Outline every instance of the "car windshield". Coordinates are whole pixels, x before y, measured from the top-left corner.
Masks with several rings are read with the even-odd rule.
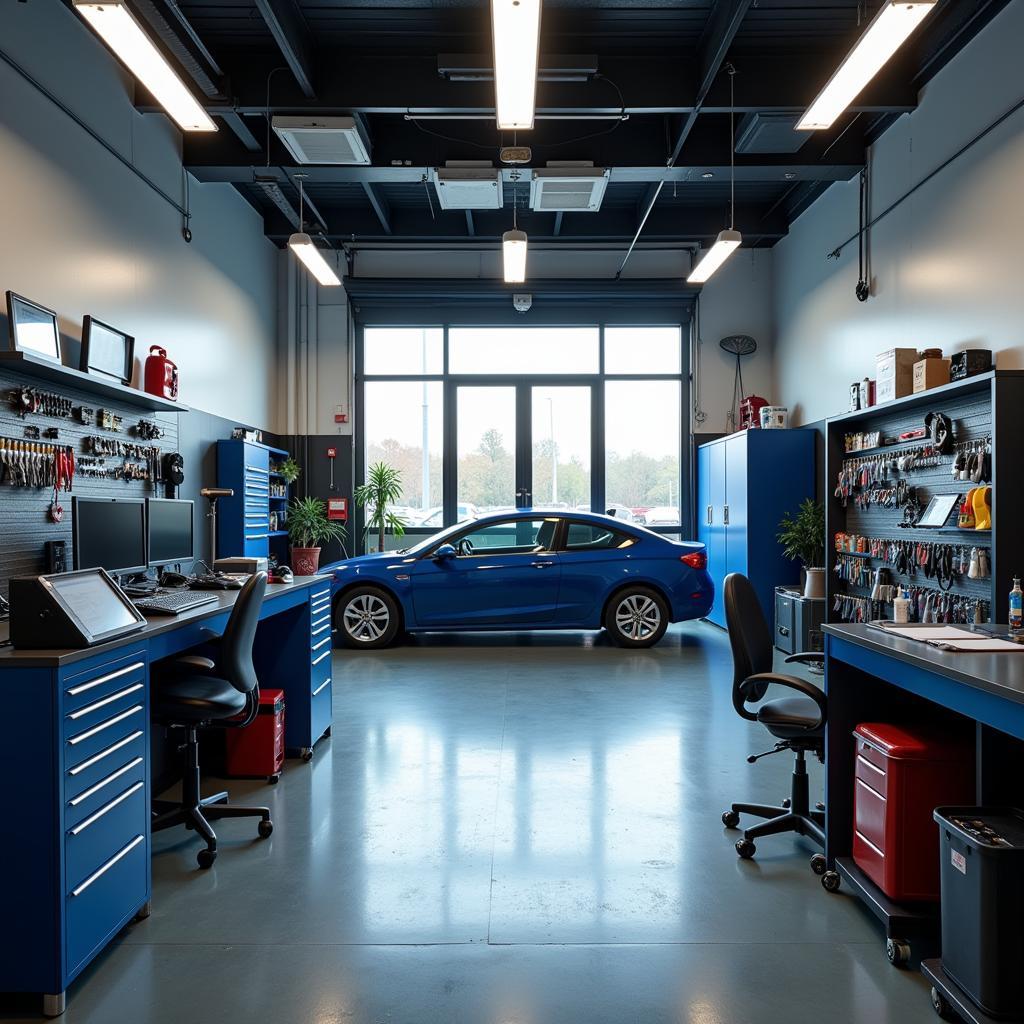
[[[406,548],[401,549],[396,552],[398,554],[417,554],[441,542],[447,537],[453,535],[468,525],[468,521],[464,521],[448,527],[428,536],[417,543]]]

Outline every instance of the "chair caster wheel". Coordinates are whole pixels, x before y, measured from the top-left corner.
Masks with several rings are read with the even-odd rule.
[[[302,748],[300,756],[303,761],[308,763],[312,760],[313,756],[313,750],[310,746],[310,748]]]
[[[931,1003],[935,1012],[941,1019],[949,1021],[955,1021],[959,1019],[957,1015],[944,996],[933,986],[930,992]]]
[[[204,848],[197,853],[197,861],[200,868],[205,869],[211,868],[217,858],[217,851]]]
[[[722,814],[722,820],[723,824],[726,828],[733,829],[738,826],[740,819],[739,813],[733,810],[728,810]]]
[[[821,883],[823,887],[827,892],[834,893],[839,891],[841,883],[841,877],[837,871],[827,871],[821,875]]]
[[[791,798],[786,798],[782,800],[781,806],[786,809],[791,809]]]
[[[816,854],[811,857],[810,863],[811,869],[816,875],[823,876],[827,869],[827,858],[822,854]]]
[[[900,939],[888,938],[886,942],[886,956],[892,966],[897,967],[901,967],[905,966],[910,962],[911,956],[911,949],[908,943]]]
[[[756,851],[756,846],[751,840],[741,839],[735,844],[737,853],[741,859],[751,859],[754,855]]]
[[[268,820],[261,820],[258,825],[258,834],[260,838],[267,838],[272,834],[274,826],[272,820],[266,819]]]
[[[280,774],[275,774],[268,776],[267,781],[271,785],[275,785],[279,782],[280,778]]]

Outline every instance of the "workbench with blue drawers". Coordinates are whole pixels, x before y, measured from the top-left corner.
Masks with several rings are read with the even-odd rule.
[[[0,992],[41,993],[47,1016],[63,1012],[67,987],[133,917],[149,915],[151,895],[150,846],[150,671],[157,662],[214,641],[223,634],[237,591],[222,591],[216,602],[173,617],[151,617],[143,630],[121,640],[82,650],[0,650],[0,707],[4,708],[7,788],[0,828],[4,882],[0,889]],[[329,578],[318,576],[267,586],[255,643],[254,662],[261,685],[286,691],[286,747],[308,760],[318,739],[330,733],[332,714],[332,640]],[[0,640],[6,640],[7,625],[1,625]]]

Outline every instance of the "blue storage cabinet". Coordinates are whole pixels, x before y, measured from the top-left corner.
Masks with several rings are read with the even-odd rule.
[[[728,573],[739,572],[751,579],[768,622],[773,620],[775,587],[799,581],[800,564],[786,559],[777,540],[778,524],[785,512],[794,512],[803,500],[815,495],[815,432],[808,429],[744,431],[699,446],[697,456],[697,539],[707,546],[709,572],[715,584],[715,601],[707,619],[725,627],[723,584]]]
[[[226,440],[217,442],[217,478],[219,487],[232,489],[235,496],[218,501],[217,557],[268,557],[273,550],[281,564],[287,564],[287,529],[271,530],[270,515],[272,511],[284,513],[288,504],[287,487],[283,479],[272,466],[288,456],[288,451],[253,442]]]
[[[56,668],[30,666],[0,674],[0,699],[12,725],[6,736],[7,753],[17,781],[9,789],[2,833],[7,883],[0,892],[0,917],[7,925],[0,949],[0,991],[45,993],[45,1011],[51,1016],[63,1011],[65,989],[126,924],[139,914],[147,914],[151,897],[148,648],[142,644]]]

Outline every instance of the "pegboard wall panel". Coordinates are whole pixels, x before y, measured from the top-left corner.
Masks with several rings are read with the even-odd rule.
[[[987,392],[956,397],[939,398],[925,409],[886,411],[884,405],[846,429],[837,423],[833,466],[837,470],[844,460],[893,456],[928,443],[929,439],[897,444],[882,450],[843,454],[842,449],[844,432],[879,431],[882,438],[897,437],[900,433],[922,426],[926,410],[945,414],[952,422],[955,442],[983,442],[993,435],[992,402]],[[874,504],[859,508],[852,495],[843,509],[832,493],[837,487],[837,471],[825,481],[831,505],[828,562],[831,571],[835,565],[834,539],[837,531],[873,538],[926,542],[963,548],[981,547],[990,550],[992,543],[991,532],[955,529],[956,513],[947,521],[954,526],[943,530],[902,528],[903,510]],[[952,474],[953,455],[940,456],[938,465],[894,472],[887,478],[894,483],[902,479],[915,490],[923,509],[932,496],[940,494],[963,494],[976,484],[956,479]],[[920,568],[914,573],[898,573],[892,564],[879,558],[863,558],[866,576],[863,586],[830,572],[829,622],[843,618],[833,608],[836,593],[868,598],[875,569],[883,565],[888,566],[897,585],[937,589],[936,580],[928,578]],[[958,574],[950,591],[954,595],[989,602],[993,596],[991,578],[971,579],[965,574]],[[984,618],[988,620],[991,610],[986,606]]]
[[[59,434],[55,441],[44,439],[33,443],[71,446],[77,460],[91,455],[85,439],[94,436],[160,448],[161,454],[178,451],[179,413],[154,413],[127,405],[101,401],[85,392],[34,381],[18,374],[0,373],[0,438],[27,441],[26,428],[55,428]],[[44,545],[47,540],[66,540],[70,567],[72,532],[71,500],[74,495],[94,497],[161,497],[167,495],[164,485],[145,481],[88,477],[76,472],[71,493],[60,493],[59,500],[64,509],[63,522],[53,523],[47,514],[53,497],[53,487],[13,486],[10,473],[0,470],[0,589],[6,595],[10,576],[41,573],[46,570]],[[94,411],[89,423],[82,424],[76,415],[69,419],[38,413],[20,417],[11,402],[11,393],[27,385],[69,399],[76,414],[80,406]],[[156,422],[164,433],[160,439],[144,440],[131,429],[141,420]],[[122,417],[122,431],[114,432],[100,428],[97,419],[101,408]],[[107,456],[106,465],[119,465],[122,459]]]

